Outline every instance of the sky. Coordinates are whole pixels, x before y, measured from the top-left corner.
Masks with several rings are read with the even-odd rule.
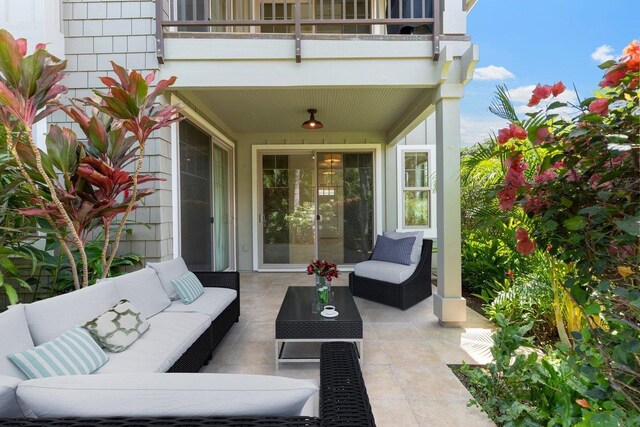
[[[479,0],[468,15],[467,33],[480,48],[480,60],[476,66],[473,80],[466,86],[461,108],[461,134],[463,147],[482,141],[492,130],[495,134],[506,123],[488,111],[497,84],[506,84],[512,97],[517,112],[522,115],[528,111],[526,104],[536,83],[551,84],[561,80],[568,88],[561,100],[572,101],[576,99],[574,85],[580,98],[592,96],[593,90],[597,89],[603,73],[597,66],[604,61],[621,55],[621,51],[631,40],[640,39],[640,0]]]

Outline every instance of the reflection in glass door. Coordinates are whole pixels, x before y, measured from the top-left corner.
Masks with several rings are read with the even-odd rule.
[[[181,255],[191,271],[222,271],[230,268],[233,263],[232,255],[231,216],[231,187],[230,183],[231,159],[226,149],[212,142],[212,137],[184,119],[179,125],[180,189],[180,223]]]
[[[318,256],[323,259],[328,259],[340,264],[354,264],[369,258],[373,245],[373,153],[318,153],[317,158],[318,182]]]
[[[209,136],[184,119],[179,125],[180,177],[181,256],[191,271],[212,271],[212,232],[211,228],[212,208],[211,190],[212,186],[211,165],[211,140]]]
[[[311,154],[302,155],[263,155],[262,160],[262,234],[263,240],[262,254],[263,264],[301,264],[308,263],[315,255],[315,197],[314,160]]]
[[[370,257],[373,244],[373,153],[305,153],[301,154],[262,154],[261,213],[259,220],[261,228],[261,266],[305,265],[312,259],[317,257],[341,264],[354,264]]]

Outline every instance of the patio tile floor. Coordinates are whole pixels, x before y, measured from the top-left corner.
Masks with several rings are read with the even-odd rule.
[[[376,422],[379,427],[412,426],[488,426],[495,425],[478,409],[465,406],[471,396],[451,371],[446,364],[473,363],[487,363],[490,359],[492,324],[471,309],[467,309],[467,322],[460,328],[444,328],[439,326],[433,312],[433,302],[430,298],[405,311],[389,307],[359,298],[354,298],[363,319],[364,335],[364,363],[362,370]],[[241,273],[241,319],[232,328],[216,350],[212,361],[200,372],[243,373],[274,375],[319,380],[318,363],[285,363],[276,371],[274,356],[274,322],[288,285],[311,285],[311,279],[305,273]],[[349,277],[345,274],[335,282],[334,286],[346,286]]]

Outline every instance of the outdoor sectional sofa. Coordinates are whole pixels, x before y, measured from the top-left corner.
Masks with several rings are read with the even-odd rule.
[[[239,274],[235,272],[195,273],[205,288],[205,293],[190,305],[170,300],[167,285],[171,278],[172,262],[154,265],[77,291],[29,304],[19,304],[0,314],[0,425],[145,425],[149,424],[198,425],[264,425],[341,425],[374,425],[355,351],[349,343],[328,343],[322,351],[319,419],[311,415],[318,415],[318,387],[314,382],[273,376],[195,373],[211,359],[212,352],[239,316]],[[6,357],[44,343],[108,310],[121,299],[127,299],[149,320],[150,328],[127,349],[119,353],[108,353],[109,360],[91,375],[57,376],[30,380]]]

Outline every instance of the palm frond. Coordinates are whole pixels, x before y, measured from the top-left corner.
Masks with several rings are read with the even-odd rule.
[[[509,98],[509,94],[506,85],[498,85],[496,88],[495,97],[489,107],[489,111],[495,115],[499,117],[509,121],[513,123],[519,123],[519,120],[514,108]]]

